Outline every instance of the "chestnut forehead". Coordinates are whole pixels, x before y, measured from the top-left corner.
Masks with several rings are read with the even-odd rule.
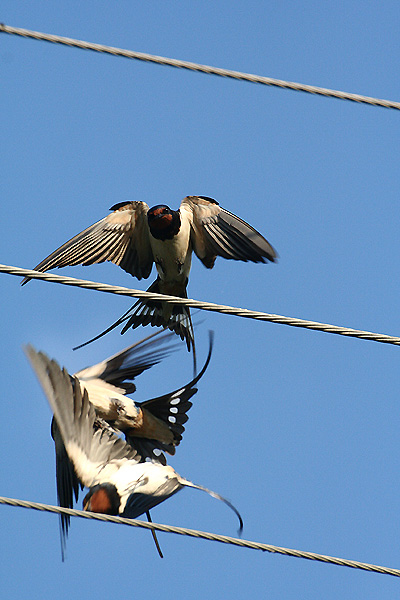
[[[173,219],[172,215],[170,214],[166,214],[161,216],[157,219],[151,222],[150,226],[152,230],[161,230],[169,227]]]
[[[149,210],[148,213],[149,214],[155,216],[162,214],[167,210],[170,208],[165,205],[157,205]]]

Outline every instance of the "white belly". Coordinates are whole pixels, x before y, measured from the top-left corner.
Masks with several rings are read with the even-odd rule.
[[[181,227],[179,233],[171,240],[160,241],[150,236],[151,245],[158,274],[161,280],[165,282],[184,282],[188,278],[191,266],[191,257],[192,251],[190,243],[190,228],[189,224],[186,220],[182,219]]]

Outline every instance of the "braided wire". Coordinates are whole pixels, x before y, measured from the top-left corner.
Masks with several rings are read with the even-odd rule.
[[[367,96],[298,83],[226,69],[206,65],[133,51],[123,49],[50,34],[0,24],[0,32],[40,40],[113,55],[185,69],[228,78],[298,91],[360,103],[392,109],[400,110],[400,102],[391,101]]]
[[[400,570],[386,567],[309,552],[286,548],[273,545],[235,538],[223,535],[200,531],[186,528],[143,521],[73,509],[66,508],[29,501],[0,497],[0,504],[17,507],[21,507],[40,511],[66,515],[83,518],[147,529],[208,540],[256,550],[311,560],[373,572],[400,577]]]
[[[174,304],[182,304],[192,308],[263,321],[303,328],[367,340],[396,345],[400,345],[400,337],[360,330],[312,321],[234,307],[207,302],[154,293],[96,282],[68,277],[0,264],[0,271],[12,275],[42,280],[55,283],[121,295],[138,298],[142,298]]]

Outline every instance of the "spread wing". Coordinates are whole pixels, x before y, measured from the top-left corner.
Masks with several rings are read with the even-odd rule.
[[[82,392],[79,381],[69,375],[66,369],[61,370],[57,362],[48,358],[44,353],[36,351],[29,345],[26,349],[27,355],[51,406],[67,452],[79,480],[87,487],[109,480],[126,462],[139,463],[141,459],[136,450],[130,446],[115,434],[108,430],[100,427],[95,432],[94,427],[96,417],[95,410],[89,401],[87,391]]]
[[[277,257],[275,250],[263,236],[250,225],[238,217],[219,206],[217,202],[211,198],[199,196],[188,196],[182,201],[180,209],[182,214],[186,214],[191,223],[191,240],[195,253],[207,268],[212,268],[217,256],[229,259],[256,262],[274,262]]]
[[[111,261],[138,279],[149,277],[152,268],[153,258],[150,244],[147,217],[148,206],[145,202],[134,201],[130,202],[117,204],[111,207],[112,213],[89,227],[66,242],[36,266],[35,270],[43,272],[53,268],[80,265],[90,265],[107,261]],[[30,278],[25,278],[22,283],[23,286]]]

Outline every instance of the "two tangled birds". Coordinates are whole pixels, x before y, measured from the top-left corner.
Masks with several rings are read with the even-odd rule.
[[[200,489],[225,502],[237,514],[242,530],[242,520],[237,510],[223,497],[182,477],[167,465],[164,452],[173,455],[182,438],[191,398],[197,391],[196,385],[205,372],[211,358],[213,339],[211,333],[208,357],[200,373],[189,383],[177,390],[139,404],[132,401],[127,395],[135,391],[134,378],[157,363],[170,352],[173,333],[163,332],[151,336],[94,366],[82,370],[72,376],[44,354],[28,345],[26,352],[48,399],[53,412],[52,435],[55,444],[58,505],[72,509],[74,496],[78,500],[79,488],[88,487],[89,491],[83,501],[84,510],[133,518],[145,513],[150,521],[150,509],[186,486]],[[177,212],[164,205],[158,205],[150,209],[145,202],[133,201],[113,205],[111,214],[86,229],[65,243],[34,268],[39,271],[73,265],[89,265],[110,260],[138,279],[149,277],[154,262],[159,276],[147,291],[185,298],[193,251],[207,268],[212,268],[217,256],[248,262],[275,262],[277,254],[265,238],[246,222],[222,208],[212,198],[200,196],[185,197]],[[121,333],[141,325],[153,325],[177,333],[193,353],[195,366],[195,341],[189,307],[145,299],[140,300],[97,338],[125,322]],[[69,516],[61,515],[62,547],[63,551],[69,524]]]

